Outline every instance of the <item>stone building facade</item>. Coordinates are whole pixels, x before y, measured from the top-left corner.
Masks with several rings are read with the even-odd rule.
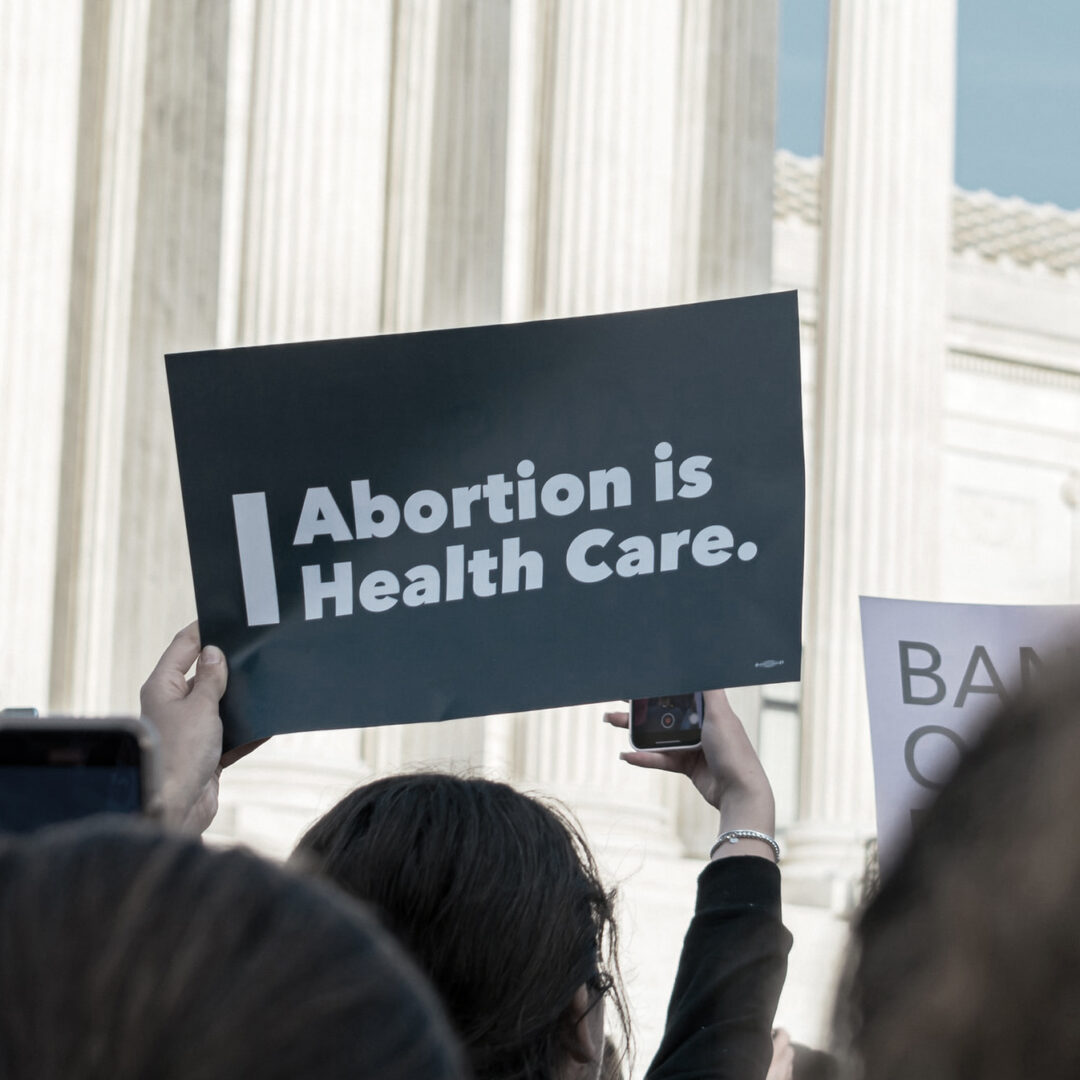
[[[591,313],[797,287],[802,321],[809,506],[804,683],[735,693],[777,790],[795,952],[779,1018],[804,1042],[824,1040],[830,989],[874,816],[855,599],[859,592],[965,601],[1080,602],[1080,215],[952,189],[954,3],[834,0],[824,162],[774,155],[776,0],[41,0],[0,5],[0,703],[93,714],[137,708],[137,688],[171,634],[194,614],[161,355],[170,351]],[[578,813],[610,873],[623,883],[627,973],[644,1056],[655,1042],[699,863],[717,823],[674,778],[634,771],[616,760],[622,741],[593,708],[277,738],[228,773],[213,838],[283,855],[306,824],[351,786],[374,774],[422,765],[473,769],[564,798]]]

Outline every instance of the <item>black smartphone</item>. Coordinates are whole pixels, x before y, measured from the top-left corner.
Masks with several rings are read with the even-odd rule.
[[[48,717],[34,718],[0,716],[0,832],[23,833],[48,825],[101,813],[143,814],[156,817],[157,804],[154,768],[155,736],[145,722],[129,718],[81,719]]]
[[[635,699],[630,702],[630,718],[629,729],[631,745],[639,750],[668,750],[694,748],[700,744],[702,721],[704,713],[703,696],[700,692]]]

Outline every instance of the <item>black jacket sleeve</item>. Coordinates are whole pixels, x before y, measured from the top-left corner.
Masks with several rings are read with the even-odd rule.
[[[783,982],[792,938],[781,922],[779,869],[769,860],[751,855],[723,858],[707,865],[699,876],[696,908],[684,944],[670,1001],[664,1036],[646,1076],[651,1080],[765,1080],[772,1054],[771,1027]]]

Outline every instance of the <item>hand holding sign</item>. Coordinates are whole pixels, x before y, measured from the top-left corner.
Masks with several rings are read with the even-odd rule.
[[[194,622],[177,633],[140,690],[142,717],[152,726],[160,742],[161,791],[166,826],[200,835],[212,822],[218,809],[218,784],[221,770],[251,752],[261,741],[222,753],[222,725],[218,708],[228,680],[227,664],[221,650],[212,645],[201,647],[198,623]],[[187,674],[195,664],[195,672],[189,678]]]
[[[222,726],[217,707],[227,684],[227,667],[221,650],[211,644],[202,649],[197,622],[193,622],[175,635],[140,691],[141,712],[157,733],[161,746],[161,784],[167,824],[175,828],[200,833],[212,821],[217,809],[218,775],[222,749]],[[191,665],[196,665],[195,673],[187,679]]]

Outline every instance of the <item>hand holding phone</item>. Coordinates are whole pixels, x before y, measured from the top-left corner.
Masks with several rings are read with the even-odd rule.
[[[48,717],[0,716],[0,832],[28,832],[37,828],[98,813],[127,813],[156,816],[159,810],[155,768],[156,739],[147,725],[133,718],[80,719]]]
[[[775,830],[775,805],[771,787],[755,750],[741,722],[732,709],[723,690],[704,691],[700,745],[690,747],[679,753],[667,753],[636,748],[619,754],[622,759],[635,766],[685,774],[705,799],[720,811],[722,828],[726,830],[752,830],[772,836]],[[623,728],[631,726],[628,713],[607,713],[603,719],[611,725]],[[725,855],[738,852],[732,845],[726,845]]]
[[[656,750],[661,751],[689,749],[700,745],[704,709],[701,692],[634,699],[630,702],[629,727],[631,745],[638,750]]]

